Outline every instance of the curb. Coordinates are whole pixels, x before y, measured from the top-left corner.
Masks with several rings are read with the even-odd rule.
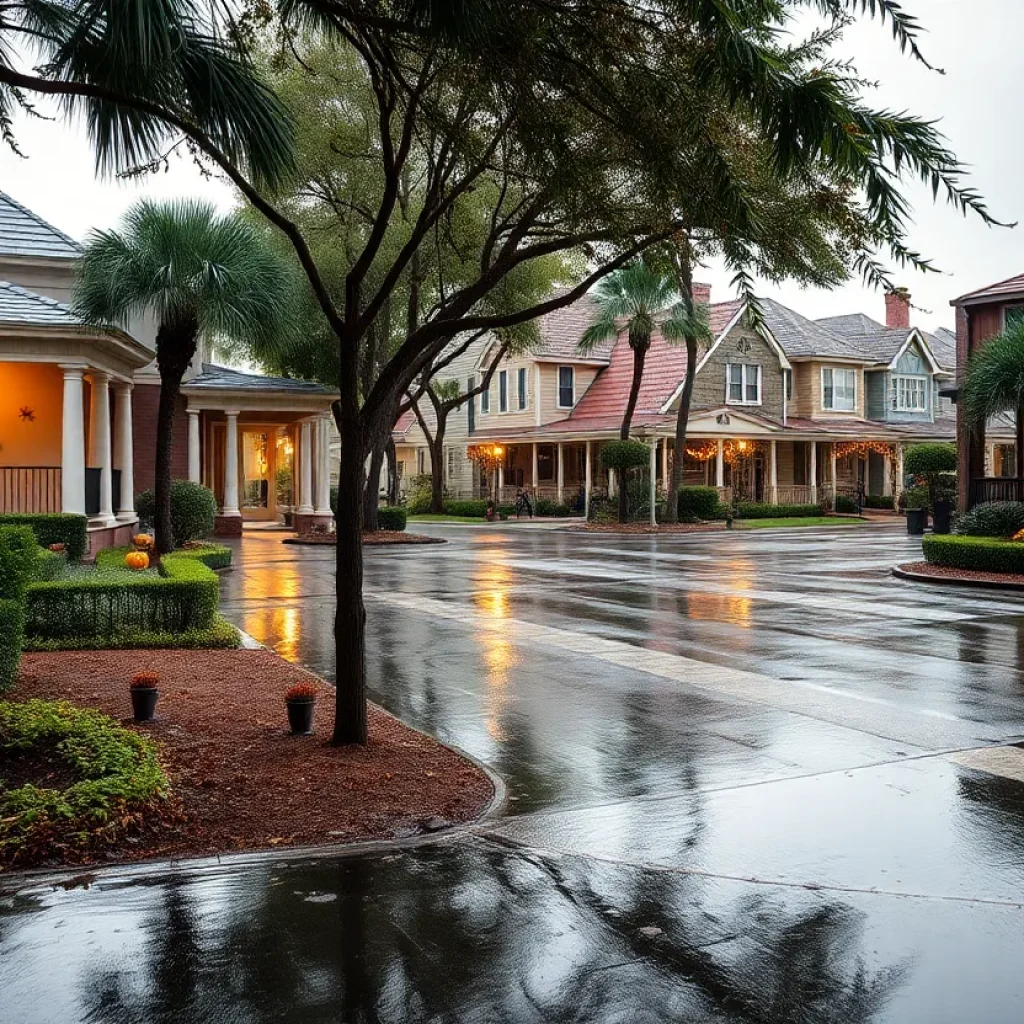
[[[952,577],[938,576],[906,570],[897,565],[892,567],[891,574],[895,577],[909,581],[929,584],[998,590],[1020,593],[1024,593],[1024,583],[1002,582],[995,580],[963,579]]]

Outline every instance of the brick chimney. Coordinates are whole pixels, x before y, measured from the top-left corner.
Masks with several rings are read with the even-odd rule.
[[[711,289],[711,285],[706,283],[694,282],[692,286],[693,294],[693,300],[695,305],[710,305]]]
[[[897,288],[885,294],[886,326],[890,329],[910,329],[910,292],[904,288]]]

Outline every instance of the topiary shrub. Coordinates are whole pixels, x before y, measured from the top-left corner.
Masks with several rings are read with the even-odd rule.
[[[600,451],[600,463],[607,469],[614,469],[620,473],[627,469],[648,465],[650,457],[650,450],[648,446],[641,442],[633,440],[605,442]]]
[[[948,535],[928,535],[923,538],[923,550],[925,558],[930,564],[949,568],[998,573],[1024,574],[1024,543],[980,536]]]
[[[13,513],[0,515],[0,527],[9,526],[26,526],[31,529],[38,544],[44,548],[48,548],[53,544],[64,544],[68,560],[77,561],[84,557],[88,548],[87,527],[87,518],[83,515],[59,513]]]
[[[933,510],[936,500],[950,500],[949,483],[942,479],[944,475],[956,472],[957,466],[956,446],[952,444],[939,442],[910,445],[904,453],[904,472],[923,479],[927,487],[929,502],[928,507]],[[952,486],[955,495],[955,479]]]
[[[958,518],[955,532],[961,535],[987,537],[1011,537],[1024,527],[1024,503],[1016,502],[987,502],[975,506]]]
[[[708,486],[689,486],[680,488],[678,496],[678,512],[680,520],[690,519],[694,518],[708,520],[721,517],[721,511],[719,495],[717,488]]]
[[[174,480],[171,489],[171,520],[174,543],[176,547],[191,541],[200,540],[213,534],[216,512],[216,498],[210,489],[188,480]],[[155,516],[155,491],[149,488],[137,497],[136,510],[142,522],[153,523]]]
[[[378,511],[378,524],[380,530],[400,532],[406,530],[407,520],[407,511],[403,507],[381,506]]]

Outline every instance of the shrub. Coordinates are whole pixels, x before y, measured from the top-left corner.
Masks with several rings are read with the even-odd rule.
[[[0,703],[0,760],[35,751],[45,751],[67,762],[76,780],[62,790],[29,783],[13,790],[0,787],[0,859],[10,863],[27,860],[51,851],[108,844],[129,829],[137,827],[147,808],[165,797],[169,788],[152,741],[119,726],[108,716],[62,702],[33,700],[22,703]]]
[[[895,505],[893,496],[865,495],[863,502],[864,508],[877,509],[894,509]]]
[[[559,503],[550,499],[538,498],[533,505],[534,515],[540,517],[568,517],[571,513],[570,506],[564,503]]]
[[[420,474],[411,478],[407,495],[406,506],[409,514],[421,514],[429,511],[432,493],[432,479],[430,474]]]
[[[589,509],[589,521],[597,523],[609,523],[618,521],[617,500],[605,497],[591,497]]]
[[[857,512],[857,503],[855,499],[846,495],[837,495],[834,504],[834,512],[848,514]]]
[[[378,524],[380,530],[400,532],[406,530],[407,520],[407,511],[404,507],[381,506],[378,511]]]
[[[38,548],[36,554],[36,560],[33,579],[37,581],[58,579],[65,575],[66,569],[66,559],[64,554],[45,548]]]
[[[302,682],[293,685],[286,691],[285,700],[290,701],[294,700],[299,701],[315,700],[318,695],[318,687],[314,684],[307,682]]]
[[[46,548],[53,544],[64,544],[68,558],[73,561],[79,561],[86,553],[88,548],[87,529],[87,520],[85,516],[60,513],[18,513],[16,514],[0,514],[0,527],[11,525],[26,526],[31,529],[39,545]]]
[[[38,564],[39,548],[33,531],[27,526],[0,526],[0,599],[9,599],[20,600],[26,588],[35,575]]]
[[[630,468],[644,466],[649,463],[650,455],[650,448],[641,442],[633,440],[605,442],[600,451],[601,464],[608,469],[614,469],[620,472]]]
[[[926,560],[933,565],[958,569],[1017,574],[1024,573],[1024,543],[986,537],[957,535],[928,535],[923,538],[923,549]]]
[[[485,518],[487,501],[483,499],[474,500],[459,500],[446,502],[444,507],[445,513],[452,516],[476,518]],[[409,511],[413,512],[410,506]]]
[[[216,498],[210,489],[188,480],[174,480],[171,487],[171,521],[174,544],[179,547],[189,541],[204,539],[213,533],[216,510]],[[155,518],[155,490],[149,489],[137,496],[136,509],[141,520],[151,524]]]
[[[930,509],[931,505],[928,489],[923,486],[915,486],[907,489],[901,496],[901,505],[904,510],[921,509]]]
[[[956,527],[956,533],[962,535],[988,537],[1011,537],[1024,527],[1024,503],[1016,502],[986,502],[976,506],[959,517]]]
[[[816,517],[822,514],[821,506],[815,504],[778,504],[740,502],[735,505],[734,516],[739,519],[782,518]]]
[[[923,476],[956,471],[957,467],[956,446],[949,443],[936,442],[909,445],[904,454],[904,470],[908,475]]]
[[[23,645],[24,615],[21,601],[14,599],[0,599],[0,694],[12,685],[17,675]]]
[[[678,512],[680,520],[688,518],[695,518],[708,520],[718,518],[721,514],[718,490],[714,487],[706,486],[689,486],[680,488],[678,496]]]
[[[45,639],[30,636],[25,639],[23,650],[34,652],[47,652],[77,650],[144,649],[234,649],[239,647],[241,639],[238,630],[229,622],[218,614],[209,628],[188,630],[178,632],[135,630],[128,632],[89,637],[72,637]]]

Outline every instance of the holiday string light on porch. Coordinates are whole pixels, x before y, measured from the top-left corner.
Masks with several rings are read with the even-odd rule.
[[[467,457],[482,468],[486,470],[492,470],[498,467],[503,461],[505,453],[505,447],[499,444],[479,444],[470,446],[467,450]]]
[[[726,462],[731,465],[743,459],[749,458],[763,450],[763,443],[756,441],[744,439],[726,442],[724,446],[723,455]]]
[[[698,447],[693,447],[687,446],[686,451],[686,455],[690,458],[702,462],[708,461],[716,457],[717,453],[717,442],[713,441],[708,441]]]
[[[894,444],[888,442],[870,441],[844,441],[835,443],[835,454],[837,458],[843,458],[850,454],[865,455],[873,453],[886,457],[894,457],[896,449]]]

